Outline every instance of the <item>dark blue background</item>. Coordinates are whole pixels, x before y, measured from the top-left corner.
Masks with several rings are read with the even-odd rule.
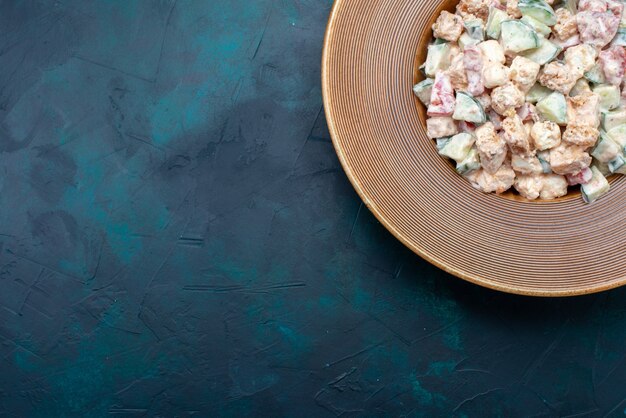
[[[514,416],[577,417],[624,416],[626,405],[626,290],[572,299],[535,299],[499,294],[464,283],[436,269],[407,250],[376,222],[354,193],[335,156],[325,122],[320,91],[320,59],[323,35],[331,0],[34,1],[3,0],[0,9],[0,417],[192,416]]]

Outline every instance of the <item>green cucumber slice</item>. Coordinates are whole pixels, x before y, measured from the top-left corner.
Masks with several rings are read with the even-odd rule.
[[[469,20],[464,23],[466,33],[473,39],[480,41],[485,41],[485,32],[482,20],[478,19],[472,19],[474,20]]]
[[[619,108],[612,111],[602,113],[602,126],[604,130],[608,132],[615,127],[621,125],[626,124],[626,108]]]
[[[460,133],[450,138],[439,148],[439,140],[438,142],[439,154],[452,159],[459,163],[465,159],[473,145],[475,141],[475,137],[471,134],[467,133]]]
[[[485,30],[488,37],[492,39],[499,39],[501,32],[501,23],[509,18],[508,14],[504,11],[492,6],[489,9],[489,14]]]
[[[430,105],[430,100],[432,89],[434,83],[433,79],[428,78],[418,83],[413,87],[413,91],[416,97],[418,97],[421,102],[426,106]]]
[[[544,65],[554,60],[561,52],[562,48],[543,37],[539,37],[538,41],[539,45],[537,48],[523,52],[521,55],[527,58],[532,60],[541,65]]]
[[[615,109],[620,106],[620,91],[618,86],[606,84],[593,86],[592,91],[600,96],[600,107],[601,111],[607,111]]]
[[[537,103],[536,108],[541,115],[547,120],[554,122],[560,125],[567,125],[567,108],[565,96],[559,92],[552,92],[552,93]]]
[[[526,24],[518,20],[506,20],[501,23],[501,41],[505,52],[512,52],[517,53],[540,47],[539,46],[539,39],[537,34],[533,28]]]
[[[448,68],[450,64],[450,50],[451,52],[450,44],[446,43],[442,43],[440,44],[433,44],[428,46],[428,50],[427,57],[425,64],[425,74],[429,77],[434,77],[437,72],[444,70]]]
[[[546,25],[538,20],[528,15],[521,17],[520,20],[525,23],[532,27],[537,33],[542,35],[546,37],[550,35],[551,31],[550,27]]]
[[[557,22],[557,18],[555,13],[551,6],[546,2],[542,0],[522,0],[518,2],[518,7],[522,15],[532,17],[539,21],[548,26],[554,26]]]
[[[601,84],[606,82],[606,80],[603,72],[599,64],[595,64],[590,70],[584,73],[584,77],[591,82],[595,84]]]
[[[584,201],[588,203],[592,203],[604,195],[610,190],[610,186],[608,182],[604,176],[597,168],[592,166],[591,168],[592,172],[592,179],[588,183],[581,185],[581,191]]]
[[[609,176],[611,173],[610,169],[607,163],[603,163],[596,160],[592,160],[592,164],[591,165],[592,167],[596,167],[604,176]]]
[[[626,150],[626,124],[622,124],[611,129],[607,131],[606,135],[619,144],[622,148]]]
[[[469,94],[464,92],[457,92],[455,110],[452,116],[453,119],[457,120],[461,120],[478,124],[482,124],[486,122],[487,119],[486,114],[481,104]]]
[[[537,157],[539,161],[541,164],[543,171],[544,174],[551,174],[552,170],[549,161],[549,156],[550,152],[549,150],[546,150],[542,151],[538,151],[537,153]]]
[[[538,83],[535,83],[528,92],[526,96],[526,101],[533,104],[543,99],[552,93],[553,91],[542,85]]]
[[[604,163],[608,163],[613,160],[622,153],[621,147],[614,141],[604,134],[601,134],[599,139],[595,147],[591,153],[591,155],[599,161]]]
[[[464,51],[466,47],[470,45],[476,45],[482,41],[473,38],[467,33],[463,33],[460,37],[458,41],[459,48],[460,47]]]
[[[610,173],[626,174],[626,161],[623,155],[618,155],[616,158],[608,163],[608,166]]]
[[[591,92],[591,89],[587,80],[583,78],[580,78],[574,85],[570,91],[569,96],[573,97],[582,94]]]
[[[451,137],[443,137],[441,138],[437,138],[436,141],[436,147],[438,151],[441,151],[447,144],[450,141]]]
[[[456,169],[457,173],[464,175],[469,173],[480,168],[481,167],[480,158],[476,148],[472,148],[467,155],[462,161],[457,164]]]

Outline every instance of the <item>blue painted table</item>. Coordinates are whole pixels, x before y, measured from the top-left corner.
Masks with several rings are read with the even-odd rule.
[[[418,258],[391,237],[362,205],[341,170],[330,141],[322,109],[319,66],[323,33],[331,4],[329,0],[62,1],[0,0],[0,190],[0,417],[107,416],[361,416],[623,416],[626,405],[626,289],[569,300],[540,300],[494,293],[454,279]]]

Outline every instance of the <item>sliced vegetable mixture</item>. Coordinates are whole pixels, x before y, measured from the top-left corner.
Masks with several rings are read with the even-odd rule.
[[[455,15],[443,10],[433,26],[434,41],[428,47],[427,59],[420,69],[427,78],[414,86],[413,92],[428,109],[427,134],[435,140],[439,154],[455,161],[458,173],[467,178],[473,186],[485,192],[501,193],[513,187],[527,199],[552,199],[565,195],[569,186],[581,185],[582,197],[588,204],[607,194],[610,186],[605,177],[613,173],[626,174],[626,19],[623,0],[567,0],[558,4],[544,0],[460,0]]]

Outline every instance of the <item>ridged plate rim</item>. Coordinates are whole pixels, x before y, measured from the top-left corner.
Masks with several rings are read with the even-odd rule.
[[[459,278],[478,285],[498,291],[520,295],[546,297],[561,297],[582,295],[605,291],[622,286],[626,284],[626,276],[619,280],[608,283],[585,286],[584,285],[574,289],[558,289],[548,290],[537,288],[521,287],[500,283],[496,281],[484,278],[450,266],[445,260],[441,260],[433,256],[427,251],[416,243],[410,240],[389,221],[369,198],[367,192],[353,171],[339,140],[339,134],[336,128],[335,117],[330,92],[331,87],[329,81],[330,52],[333,47],[332,38],[338,15],[341,11],[345,0],[335,0],[330,13],[323,43],[323,47],[321,67],[322,91],[324,109],[334,149],[347,176],[352,185],[366,206],[389,232],[407,247],[424,259],[435,266]]]

